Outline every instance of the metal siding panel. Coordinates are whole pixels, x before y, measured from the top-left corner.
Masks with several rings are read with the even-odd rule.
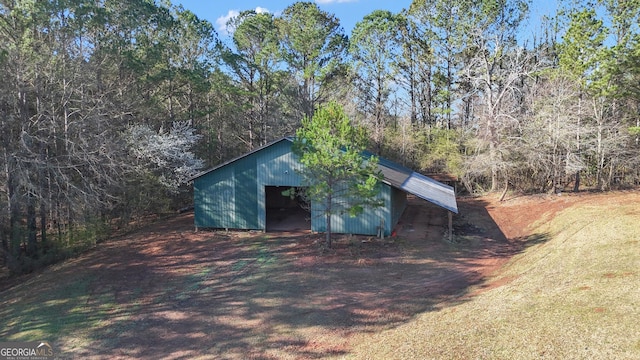
[[[381,220],[386,223],[384,207],[375,209],[370,208],[366,208],[363,213],[355,217],[351,217],[347,214],[334,220],[340,225],[339,232],[341,233],[367,235],[377,235],[378,227],[381,226]]]
[[[230,165],[204,175],[194,180],[194,197],[195,223],[196,227],[245,229],[259,229],[257,207],[256,158],[251,156],[239,160]]]
[[[221,228],[231,227],[233,224],[233,215],[235,204],[234,200],[235,196],[235,190],[233,184],[233,169],[229,168],[219,172],[208,174],[194,181],[194,209],[195,225],[198,227]]]
[[[291,142],[287,141],[283,141],[263,150],[259,155],[258,161],[259,177],[259,186],[300,186],[302,182],[302,178],[297,171],[301,166],[297,158],[291,150]]]
[[[257,220],[259,229],[266,229],[266,211],[265,186],[301,186],[301,176],[295,171],[301,167],[295,156],[291,151],[291,141],[281,141],[263,149],[257,155],[256,165],[257,171]]]
[[[242,155],[209,169],[202,172],[196,175],[189,180],[193,180],[192,181],[198,178],[206,175],[212,172],[214,172],[229,165],[246,157],[262,151],[266,148],[271,147],[279,143],[284,142],[291,144],[293,140],[291,137],[285,137],[265,145],[254,149],[246,154]]]
[[[258,179],[257,186],[257,219],[258,223],[257,229],[262,229],[260,230],[266,231],[266,199],[265,188]]]
[[[407,197],[405,192],[396,188],[391,187],[391,199],[390,204],[393,227],[397,224],[407,206]]]
[[[218,200],[216,204],[218,212],[214,214],[220,216],[222,227],[225,228],[235,228],[236,212],[236,193],[234,183],[234,175],[230,179],[221,181],[218,193]]]
[[[319,209],[321,209],[320,208],[317,203],[312,202],[311,207],[311,230],[314,232],[324,232],[326,228],[325,225],[325,220],[323,215]]]
[[[371,230],[370,221],[371,223],[371,213],[369,212],[352,218],[348,214],[340,215],[336,214],[332,215],[331,221],[332,233],[337,234],[350,234],[371,235],[375,235],[376,229]],[[312,213],[312,218],[311,223],[312,231],[319,232],[326,232],[326,220],[324,216],[321,212],[317,211]]]
[[[365,207],[362,219],[356,220],[358,224],[358,232],[355,233],[366,235],[377,235],[379,226],[384,226],[384,235],[386,236],[390,234],[390,226],[392,228],[390,212],[390,186],[386,184],[379,184],[377,199],[383,201],[383,206],[375,208],[369,207]]]
[[[288,159],[286,153],[290,151],[291,143],[290,139],[284,138],[273,143],[227,162],[194,177],[194,206],[195,210],[194,221],[197,227],[224,228],[265,229],[264,188],[265,181],[259,177],[265,175],[260,172],[261,156],[273,151]],[[296,186],[300,183],[298,174],[290,170],[291,179],[287,181],[287,185]],[[275,165],[264,163],[264,167],[268,169]]]
[[[389,191],[390,187],[385,184],[381,184],[380,192],[378,198],[383,200],[385,205],[379,208],[365,207],[363,213],[357,216],[352,217],[347,214],[342,215],[332,214],[332,233],[370,235],[377,235],[378,229],[382,220],[384,220],[385,232],[385,236],[390,235],[392,226],[388,226],[391,218],[389,205],[390,199]],[[318,232],[326,232],[326,221],[320,210],[320,208],[317,204],[313,204],[312,209],[311,230]]]
[[[234,228],[243,229],[260,229],[258,218],[258,200],[257,171],[256,167],[257,159],[257,155],[251,155],[239,161],[235,164],[235,177],[234,181],[235,189],[235,224]]]
[[[203,189],[204,183],[203,178],[199,178],[194,181],[193,190],[194,188],[194,225],[197,227],[202,227],[206,225],[205,216],[207,209],[207,205],[202,201],[205,195]]]

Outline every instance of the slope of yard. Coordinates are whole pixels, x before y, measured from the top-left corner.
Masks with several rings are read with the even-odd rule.
[[[299,232],[282,233],[193,231],[192,215],[183,215],[152,225],[136,233],[105,242],[88,254],[29,276],[0,283],[0,340],[5,341],[49,341],[56,352],[71,358],[109,359],[304,359],[323,358],[402,359],[425,358],[634,358],[640,356],[639,315],[640,193],[630,192],[613,194],[517,198],[499,204],[490,199],[461,199],[462,216],[455,217],[456,245],[443,241],[447,213],[415,199],[403,216],[395,237],[382,240],[363,237],[339,236],[333,249],[322,249],[322,235]]]
[[[551,240],[532,247],[516,256],[488,281],[489,289],[476,288],[478,295],[471,300],[435,311],[422,313],[411,321],[396,328],[361,339],[352,353],[352,358],[454,359],[640,359],[640,218],[640,196],[636,191],[611,195],[590,195],[549,200],[513,200],[490,210],[503,230],[517,232],[518,217],[537,214],[539,220],[523,231],[532,234],[547,234]]]

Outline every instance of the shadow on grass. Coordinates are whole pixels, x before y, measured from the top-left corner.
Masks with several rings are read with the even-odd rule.
[[[376,332],[403,324],[421,313],[438,310],[459,301],[467,301],[469,287],[486,281],[486,265],[507,258],[533,244],[547,241],[546,234],[512,241],[500,237],[499,230],[482,211],[482,204],[470,203],[460,207],[470,215],[457,221],[476,224],[465,233],[457,231],[468,242],[454,245],[428,240],[413,241],[401,237],[384,240],[345,237],[337,240],[335,249],[323,251],[320,245],[324,235],[276,236],[269,234],[195,232],[175,220],[105,244],[97,251],[32,278],[27,282],[0,293],[0,339],[29,341],[48,340],[62,353],[75,357],[98,358],[163,358],[184,359],[196,357],[226,359],[320,358],[350,354],[349,336],[358,333]],[[421,221],[417,213],[406,224]],[[430,208],[431,216],[447,215]]]

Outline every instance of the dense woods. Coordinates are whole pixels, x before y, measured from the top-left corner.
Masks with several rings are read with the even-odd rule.
[[[51,1],[0,0],[0,259],[15,272],[26,271],[94,245],[116,227],[122,227],[145,215],[172,211],[191,202],[187,180],[199,170],[217,164],[286,135],[293,135],[305,116],[310,117],[319,106],[336,100],[353,120],[368,129],[371,151],[426,173],[456,175],[467,192],[499,191],[550,192],[635,186],[640,182],[640,0],[563,1],[553,18],[531,19],[527,0],[416,0],[398,15],[380,9],[363,18],[348,37],[340,25],[340,19],[310,2],[293,3],[277,16],[248,10],[230,21],[231,37],[217,35],[212,25],[191,12],[168,1],[63,0]],[[524,23],[542,21],[539,33],[525,33]]]

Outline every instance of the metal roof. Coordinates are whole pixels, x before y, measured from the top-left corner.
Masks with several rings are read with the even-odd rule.
[[[384,177],[383,181],[389,185],[416,196],[457,214],[458,212],[456,197],[454,188],[450,186],[437,181],[392,161],[378,156],[378,167]],[[221,164],[213,168],[196,175],[191,180],[195,179],[265,148],[285,140],[293,143],[293,137],[284,137],[269,144],[255,149],[250,152]],[[375,154],[365,151],[364,156],[371,156]]]
[[[457,214],[458,211],[454,188],[423,175],[385,158],[378,157],[378,167],[384,177],[383,181],[394,187],[416,196],[448,210]],[[367,152],[369,156],[374,154]]]

